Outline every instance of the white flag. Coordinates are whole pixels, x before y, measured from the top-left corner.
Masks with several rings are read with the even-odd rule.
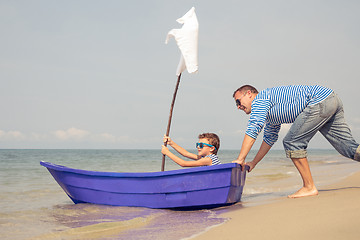
[[[193,73],[198,71],[198,28],[199,26],[194,7],[192,7],[185,15],[177,20],[178,23],[183,24],[182,29],[172,29],[168,34],[165,43],[168,43],[170,37],[174,37],[181,52],[180,60],[179,64],[177,68],[176,75],[179,76],[186,68],[189,73]]]

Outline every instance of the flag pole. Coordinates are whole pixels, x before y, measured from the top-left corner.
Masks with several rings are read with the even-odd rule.
[[[181,73],[180,73],[177,79],[177,81],[175,89],[173,95],[172,103],[171,104],[169,117],[168,122],[166,134],[166,136],[169,136],[171,123],[172,119],[172,115],[174,106],[177,93],[180,81],[181,75]],[[164,171],[165,167],[165,155],[163,155],[162,160],[161,172],[162,171]],[[164,146],[167,146],[167,142],[166,143],[165,141]]]

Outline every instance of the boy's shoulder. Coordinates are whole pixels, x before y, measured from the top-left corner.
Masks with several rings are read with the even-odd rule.
[[[204,156],[210,158],[212,161],[212,165],[217,165],[222,163],[220,162],[217,155],[215,154],[210,154],[206,156]]]

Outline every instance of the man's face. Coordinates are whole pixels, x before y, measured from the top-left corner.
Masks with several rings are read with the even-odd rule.
[[[252,95],[251,91],[239,92],[238,90],[234,96],[234,100],[236,101],[236,105],[238,109],[243,110],[246,114],[250,114],[251,113],[251,109]]]

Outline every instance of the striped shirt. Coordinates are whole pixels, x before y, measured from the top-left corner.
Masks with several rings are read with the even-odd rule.
[[[214,154],[211,154],[204,157],[209,157],[212,161],[212,165],[217,165],[221,164],[221,163],[218,158],[218,156]]]
[[[282,123],[293,123],[298,115],[309,105],[314,105],[321,102],[333,92],[331,89],[316,85],[312,86],[298,85],[292,86],[282,86],[266,89],[258,93],[252,102],[251,107],[251,112],[246,133],[249,136],[256,139],[264,126],[264,141],[271,146],[277,141],[280,128]]]

